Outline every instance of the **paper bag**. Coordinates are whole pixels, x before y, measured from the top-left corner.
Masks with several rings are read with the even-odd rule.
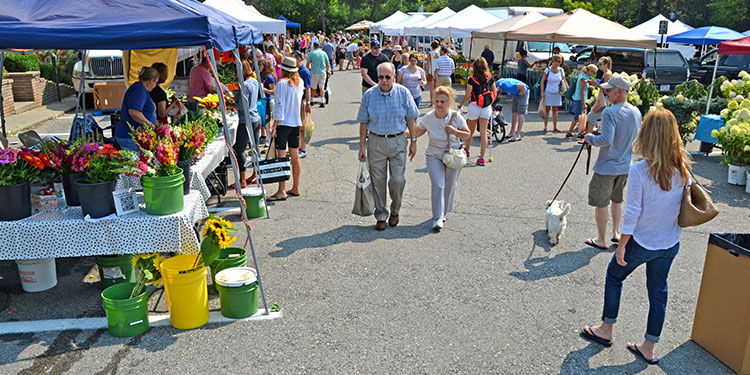
[[[352,210],[352,213],[359,216],[369,216],[373,215],[375,208],[373,192],[373,189],[369,175],[367,171],[367,164],[363,160],[359,165],[356,184],[354,206]]]

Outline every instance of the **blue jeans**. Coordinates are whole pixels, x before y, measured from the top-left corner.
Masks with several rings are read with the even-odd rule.
[[[668,293],[667,279],[672,262],[679,250],[679,242],[669,249],[659,250],[654,251],[643,248],[631,237],[626,246],[625,260],[628,264],[624,267],[617,264],[614,254],[607,269],[604,298],[604,306],[602,320],[606,323],[615,324],[618,314],[623,281],[639,266],[644,263],[646,264],[646,283],[649,300],[649,309],[645,339],[657,343],[659,339],[665,318]]]
[[[187,109],[191,111],[196,112],[198,111],[198,103],[196,102],[187,102],[186,105]]]
[[[134,142],[132,138],[119,138],[118,136],[117,140],[117,144],[118,143],[121,149],[125,149],[140,152],[140,151],[135,142]]]
[[[415,97],[413,98],[415,102],[417,107],[419,108],[422,98],[420,95],[419,97]]]

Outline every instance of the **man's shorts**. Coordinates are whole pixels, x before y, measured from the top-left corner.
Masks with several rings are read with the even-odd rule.
[[[293,127],[282,125],[277,125],[276,131],[275,146],[277,150],[285,150],[287,147],[292,148],[299,148],[300,140],[299,138],[300,134],[300,127]]]
[[[354,60],[354,56],[352,51],[347,51],[346,54],[346,59],[350,61]]]
[[[573,113],[574,119],[573,117],[573,121],[578,121],[579,117],[581,114],[583,110],[583,103],[579,100],[580,101],[573,100],[571,105],[571,109]]]
[[[513,96],[511,112],[517,114],[522,114],[524,115],[528,113],[529,91],[528,89],[522,96],[518,97]]]
[[[476,120],[480,118],[485,119],[490,119],[492,112],[491,105],[483,108],[474,103],[470,103],[467,110],[467,116],[468,120]]]
[[[323,74],[312,74],[311,87],[312,90],[323,89],[325,88],[326,75],[325,73]]]
[[[624,189],[627,183],[628,175],[602,175],[594,173],[589,185],[588,200],[589,206],[600,207],[607,207],[610,201],[617,203],[622,203],[624,200]]]

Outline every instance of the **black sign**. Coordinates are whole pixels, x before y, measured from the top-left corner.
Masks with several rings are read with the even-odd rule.
[[[659,22],[659,34],[662,35],[667,34],[668,26],[669,21],[663,20]]]

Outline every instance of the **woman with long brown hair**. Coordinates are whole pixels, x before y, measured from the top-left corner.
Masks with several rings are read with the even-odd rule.
[[[281,66],[284,56],[272,45],[268,47],[267,48],[267,52],[273,56],[276,62],[275,69],[276,76],[279,77],[281,76],[281,70],[282,72]]]
[[[300,159],[299,155],[300,139],[300,129],[302,125],[300,110],[304,88],[302,80],[298,74],[297,59],[290,57],[286,57],[281,61],[282,75],[274,90],[276,103],[270,128],[270,135],[275,141],[275,150],[278,158],[284,156],[288,145],[292,171],[293,185],[290,190],[286,191],[286,181],[279,182],[278,191],[266,200],[271,201],[281,201],[286,200],[288,196],[300,196]]]
[[[682,230],[678,223],[682,196],[685,186],[690,184],[690,158],[683,145],[676,119],[669,110],[652,110],[646,115],[634,144],[634,152],[644,158],[630,166],[628,181],[627,206],[624,218],[622,233],[617,250],[609,264],[605,284],[602,324],[595,326],[586,326],[580,331],[583,337],[606,346],[611,346],[613,337],[613,327],[618,315],[623,281],[641,264],[646,264],[646,283],[649,301],[649,308],[645,338],[642,344],[627,343],[627,349],[650,364],[657,364],[659,360],[654,354],[654,344],[658,342],[664,324],[668,292],[667,279],[672,262],[679,250]]]
[[[470,156],[470,148],[474,132],[479,122],[480,144],[480,156],[477,160],[477,165],[481,166],[485,166],[485,157],[487,146],[487,128],[489,119],[492,114],[491,104],[495,96],[495,86],[487,63],[484,58],[480,57],[473,61],[473,75],[467,80],[466,93],[458,107],[459,111],[467,101],[470,101],[467,114],[467,119],[470,135],[466,142],[466,149],[467,157]]]

